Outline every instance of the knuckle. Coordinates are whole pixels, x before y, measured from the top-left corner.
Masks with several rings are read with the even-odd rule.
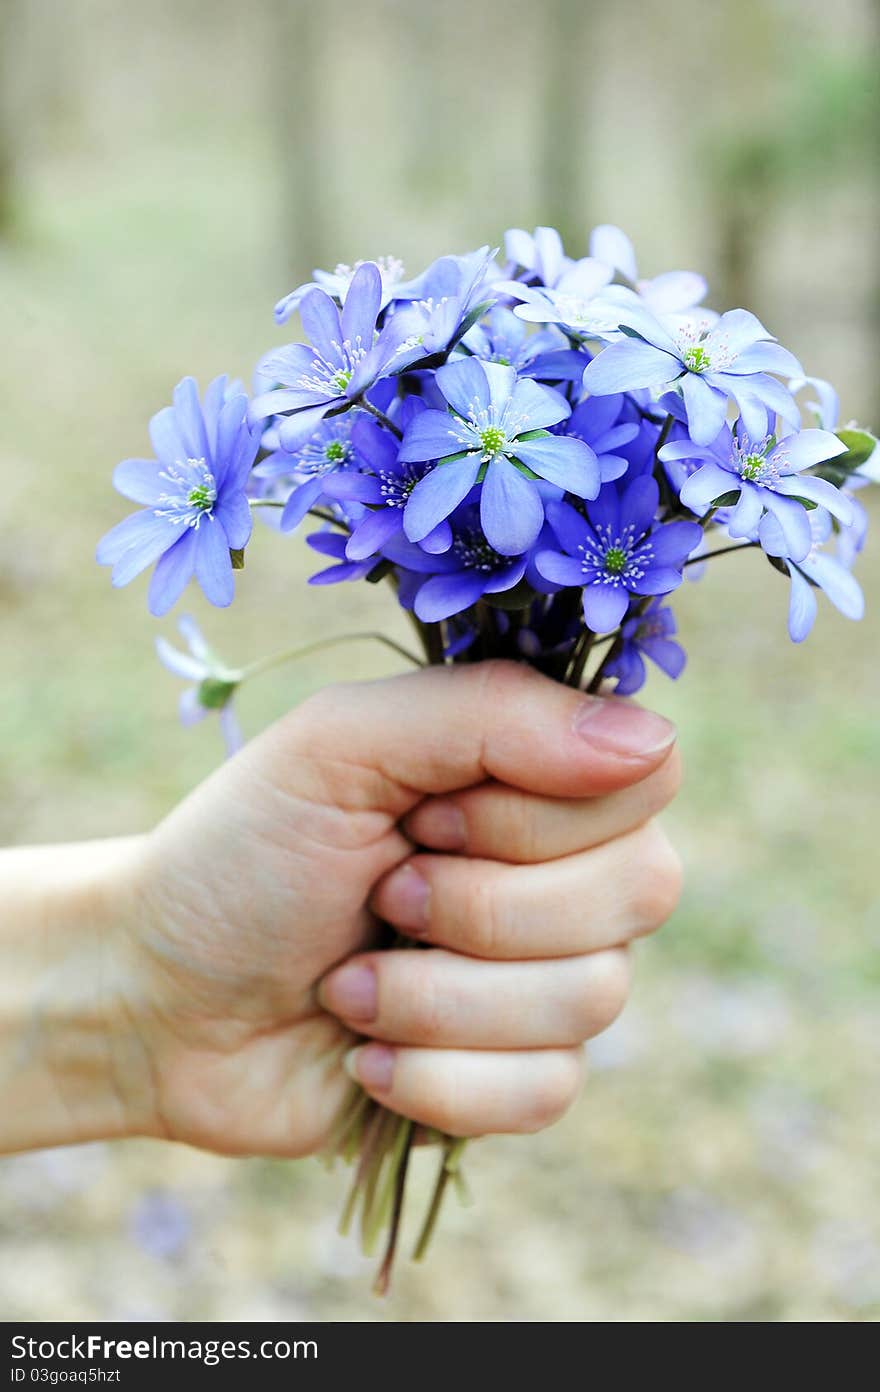
[[[661,925],[672,913],[679,902],[683,878],[682,866],[678,854],[666,835],[656,824],[650,823],[639,833],[640,845],[636,863],[635,916],[646,932]]]
[[[470,905],[465,923],[465,931],[470,949],[480,956],[490,959],[506,956],[503,950],[505,935],[505,918],[497,889],[492,878],[484,878],[477,873],[470,897]]]
[[[583,1057],[581,1049],[571,1049],[544,1056],[542,1077],[533,1087],[527,1111],[518,1129],[528,1133],[535,1132],[553,1124],[568,1110],[578,1094],[583,1074]]]
[[[590,964],[590,973],[586,991],[582,993],[582,1031],[578,1037],[582,1039],[599,1033],[610,1025],[620,1014],[626,1002],[630,989],[631,973],[629,956],[625,949],[613,949],[595,954]]]

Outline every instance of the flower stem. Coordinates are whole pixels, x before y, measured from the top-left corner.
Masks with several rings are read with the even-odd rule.
[[[356,403],[360,408],[375,418],[383,427],[391,432],[399,441],[403,438],[402,433],[398,427],[394,424],[386,414],[363,398],[361,398]]]
[[[438,1220],[446,1190],[450,1180],[457,1180],[459,1176],[459,1164],[466,1143],[464,1139],[448,1138],[444,1147],[432,1197],[420,1234],[413,1252],[413,1261],[421,1261],[425,1257]]]
[[[260,675],[283,664],[347,642],[366,640],[375,641],[381,643],[419,668],[425,665],[422,660],[396,641],[378,632],[370,631],[348,633],[319,640],[297,648],[283,650],[252,663],[243,669],[241,681]]]

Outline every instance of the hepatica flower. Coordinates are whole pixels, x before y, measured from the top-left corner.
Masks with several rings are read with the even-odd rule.
[[[276,304],[273,314],[277,323],[284,324],[299,307],[306,294],[313,289],[319,289],[343,305],[356,274],[365,261],[360,260],[351,265],[340,263],[331,271],[313,270],[313,280],[299,286]],[[374,264],[379,272],[381,284],[380,309],[384,309],[395,299],[400,297],[409,298],[404,280],[405,269],[402,261],[393,256],[383,256],[368,264]]]
[[[343,473],[355,463],[357,457],[352,438],[352,423],[349,415],[322,421],[312,436],[295,451],[275,450],[254,468],[254,475],[261,479],[292,478],[293,485],[281,516],[281,530],[294,529],[323,495],[331,476]]]
[[[725,426],[711,448],[700,448],[685,440],[664,446],[659,452],[662,461],[697,460],[701,466],[684,481],[680,495],[683,504],[700,515],[721,498],[733,507],[726,526],[731,537],[742,538],[752,535],[766,511],[775,517],[794,560],[804,558],[813,543],[805,503],[824,506],[845,525],[852,523],[852,505],[843,493],[826,480],[803,472],[813,466],[844,453],[846,446],[828,430],[806,429],[778,440],[771,435],[753,440],[744,432],[735,434]]]
[[[818,610],[816,591],[821,590],[841,614],[852,620],[860,620],[864,613],[864,598],[861,588],[850,571],[851,555],[839,548],[836,556],[825,549],[833,534],[832,516],[824,509],[817,509],[808,516],[812,543],[806,555],[796,558],[791,556],[785,535],[773,515],[765,515],[759,529],[759,538],[766,553],[784,560],[790,577],[790,594],[788,628],[792,642],[800,643],[808,636],[814,624]]]
[[[629,336],[605,346],[585,368],[583,381],[586,391],[598,396],[649,387],[658,391],[674,387],[681,391],[687,412],[690,437],[697,444],[711,444],[725,423],[729,400],[735,400],[747,431],[753,435],[761,435],[768,414],[779,414],[794,430],[800,425],[800,414],[790,392],[770,374],[781,373],[789,377],[802,374],[798,361],[771,336],[755,316],[740,308],[723,314],[714,326],[707,328],[696,322],[670,328],[646,309],[620,305],[620,322]]]
[[[616,679],[615,694],[625,696],[635,694],[644,684],[647,676],[644,658],[651,659],[669,678],[678,679],[686,664],[686,655],[682,645],[674,640],[677,626],[674,614],[662,598],[656,598],[642,613],[634,613],[624,621],[621,631],[620,646],[605,664],[605,676]]]
[[[684,562],[702,539],[700,526],[683,520],[657,526],[655,520],[659,503],[659,488],[654,478],[636,478],[620,496],[614,487],[605,487],[583,517],[567,502],[550,502],[546,514],[562,549],[539,551],[535,561],[540,575],[555,585],[583,588],[583,610],[587,624],[595,633],[611,632],[623,621],[632,597],[668,594],[681,583]]]
[[[186,727],[200,722],[213,712],[218,715],[227,753],[231,757],[244,743],[233,705],[233,698],[244,674],[227,666],[210,648],[194,618],[189,615],[180,615],[178,627],[188,649],[185,653],[160,636],[156,640],[157,653],[162,664],[175,675],[191,683],[181,694],[179,702],[180,721]]]
[[[519,555],[534,543],[544,522],[544,505],[537,481],[543,480],[580,498],[595,497],[599,488],[599,468],[593,451],[579,439],[545,434],[546,430],[568,416],[570,408],[561,395],[517,374],[511,367],[469,359],[452,362],[437,371],[436,383],[451,408],[449,412],[430,409],[417,416],[406,433],[399,454],[403,462],[439,461],[413,490],[404,515],[404,529],[409,540],[422,541],[480,484],[480,522],[489,544],[502,555]]]
[[[156,562],[148,593],[150,612],[161,617],[174,605],[193,575],[211,603],[225,608],[235,594],[230,551],[245,548],[251,533],[251,515],[245,488],[259,444],[259,436],[249,428],[245,395],[226,396],[227,379],[221,376],[209,385],[201,404],[195,380],[186,377],[176,388],[172,405],[159,412],[149,424],[156,459],[127,459],[117,466],[112,480],[120,493],[144,506],[108,532],[97,547],[97,562],[112,566],[112,584],[122,587]]]
[[[284,416],[277,427],[281,448],[292,452],[306,442],[329,413],[349,409],[389,368],[399,352],[401,335],[392,324],[378,334],[375,327],[382,300],[382,281],[377,265],[365,261],[354,274],[341,313],[334,299],[320,288],[307,291],[299,306],[300,316],[310,344],[293,344],[266,355],[259,365],[261,374],[278,382],[278,387],[254,397],[249,413],[254,423],[273,416]]]

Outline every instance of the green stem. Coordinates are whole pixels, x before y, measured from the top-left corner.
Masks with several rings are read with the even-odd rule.
[[[381,643],[419,668],[425,665],[422,660],[399,643],[383,634],[373,631],[347,633],[316,641],[300,647],[281,651],[254,662],[243,669],[240,681],[244,681],[273,669],[289,661],[295,660],[346,642],[369,640]]]
[[[461,1157],[466,1143],[464,1139],[449,1138],[444,1148],[431,1201],[413,1253],[413,1261],[420,1261],[424,1259],[437,1224],[443,1201],[449,1182],[457,1176]]]
[[[400,1163],[398,1165],[394,1190],[394,1200],[388,1241],[383,1261],[374,1285],[374,1290],[377,1295],[385,1295],[388,1291],[400,1229],[406,1188],[406,1182],[410,1157],[412,1151],[411,1134],[408,1134]]]

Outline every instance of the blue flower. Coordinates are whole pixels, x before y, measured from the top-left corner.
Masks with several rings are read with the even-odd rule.
[[[275,450],[253,469],[255,477],[263,480],[288,479],[292,487],[281,515],[280,526],[281,531],[291,531],[320,500],[330,487],[329,478],[349,470],[356,471],[359,461],[353,440],[352,421],[349,414],[323,421],[311,437],[295,451]]]
[[[581,498],[596,497],[600,484],[598,464],[592,450],[577,438],[552,436],[544,432],[569,415],[570,407],[559,394],[528,379],[518,378],[514,368],[469,359],[452,362],[437,370],[436,381],[451,409],[449,413],[429,408],[414,419],[404,437],[399,456],[403,462],[441,461],[414,487],[404,514],[404,530],[411,542],[423,540],[480,484],[480,513],[483,530],[490,545],[502,555],[521,555],[535,542],[544,520],[544,506],[537,480],[544,480]]]
[[[323,585],[366,578],[377,565],[377,559],[373,558],[360,562],[349,561],[346,556],[347,535],[327,529],[309,535],[306,539],[308,545],[318,553],[331,559],[333,564],[311,576],[308,583],[314,585]]]
[[[150,422],[150,435],[157,459],[127,459],[117,466],[112,480],[120,493],[145,507],[124,520],[103,537],[97,548],[97,562],[113,566],[112,585],[125,585],[156,561],[148,593],[149,609],[157,617],[171,609],[194,574],[210,603],[224,608],[233,600],[234,588],[230,550],[241,550],[248,542],[252,525],[246,485],[259,444],[259,434],[248,429],[247,398],[242,394],[227,395],[227,378],[219,377],[208,386],[201,405],[195,380],[186,377],[174,391],[173,405],[160,411]]]
[[[482,320],[469,329],[461,340],[460,349],[484,361],[514,367],[520,375],[548,381],[581,381],[584,363],[583,354],[569,349],[563,336],[554,330],[530,334],[525,322],[506,307],[496,305]]]
[[[665,272],[651,279],[639,278],[634,249],[630,240],[620,228],[607,224],[595,227],[590,237],[589,250],[591,258],[608,264],[630,282],[644,305],[655,315],[684,314],[700,304],[707,292],[706,281],[700,274],[687,271]]]
[[[387,332],[394,332],[398,346],[394,371],[431,364],[431,359],[442,360],[463,336],[487,306],[496,298],[494,283],[497,273],[493,251],[487,246],[465,256],[448,256],[440,258],[418,279],[418,297],[396,308],[389,321]]]
[[[308,441],[324,418],[331,412],[343,411],[353,406],[380,377],[388,373],[398,355],[402,335],[392,321],[376,336],[376,323],[382,300],[382,281],[377,265],[365,261],[353,275],[341,313],[334,299],[321,289],[311,289],[304,295],[298,309],[309,344],[297,343],[266,354],[259,366],[260,373],[280,385],[253,398],[249,415],[254,423],[276,415],[286,417],[278,423],[278,437],[282,449],[292,452]]]
[[[776,518],[768,514],[762,519],[758,532],[762,547],[768,555],[783,559],[791,581],[788,626],[791,641],[798,643],[805,639],[813,627],[817,613],[816,589],[823,591],[840,613],[852,620],[860,620],[864,613],[864,598],[860,586],[849,571],[854,555],[839,547],[836,557],[823,549],[832,537],[833,527],[831,516],[824,508],[818,508],[809,514],[811,545],[806,555],[794,558],[790,553],[785,535]]]
[[[556,585],[583,587],[583,609],[587,625],[596,633],[612,632],[623,621],[632,595],[649,596],[669,593],[681,583],[684,562],[701,540],[702,530],[696,523],[678,521],[655,527],[654,523],[659,505],[659,487],[653,478],[643,476],[635,479],[621,495],[614,486],[605,486],[584,517],[566,502],[550,502],[546,514],[562,550],[540,550],[536,556],[536,568],[545,579]]]
[[[686,664],[686,652],[672,637],[677,631],[676,620],[670,608],[658,596],[641,614],[637,613],[626,619],[622,627],[620,649],[605,665],[605,676],[616,679],[615,694],[622,696],[632,695],[644,685],[647,676],[644,658],[649,658],[672,679],[678,679]]]
[[[361,561],[380,551],[403,533],[404,512],[414,489],[434,466],[421,462],[407,462],[401,458],[398,441],[375,421],[361,419],[355,427],[352,435],[360,456],[369,472],[347,481],[347,493],[365,506],[365,516],[354,525],[345,551],[348,560]],[[419,542],[423,550],[435,554],[448,550],[452,542],[452,532],[448,521],[443,520]],[[407,398],[398,415],[399,424],[404,428],[426,409],[418,398]]]
[[[583,384],[590,394],[603,395],[644,388],[663,389],[674,386],[681,391],[687,412],[690,434],[695,443],[707,446],[717,437],[725,422],[729,399],[736,401],[747,433],[760,437],[767,414],[778,414],[795,430],[800,424],[799,410],[789,391],[770,374],[800,375],[800,366],[751,313],[738,308],[723,314],[712,327],[690,320],[668,326],[643,307],[620,305],[619,322],[628,336],[605,346],[585,368]]]
[[[629,461],[625,456],[615,453],[636,440],[640,432],[640,424],[633,420],[621,419],[625,406],[625,398],[620,394],[603,397],[589,397],[574,408],[569,418],[558,428],[561,433],[579,438],[593,450],[597,458],[603,483],[618,479],[627,472]]]
[[[698,447],[686,440],[665,445],[659,452],[663,463],[679,460],[697,461],[701,465],[683,482],[680,493],[682,503],[700,516],[718,499],[728,494],[739,495],[726,524],[732,538],[751,537],[766,511],[772,512],[783,532],[791,557],[800,561],[809,551],[812,541],[807,511],[800,499],[826,508],[847,527],[853,519],[852,503],[829,481],[804,473],[806,469],[844,453],[846,446],[831,432],[809,428],[777,440],[772,434],[750,438],[742,425],[737,435],[725,426],[710,447]]]
[[[243,745],[243,738],[232,703],[235,692],[243,676],[242,672],[228,668],[207,644],[194,618],[189,615],[180,615],[178,628],[188,647],[188,653],[181,652],[161,636],[156,639],[157,654],[164,666],[175,675],[193,683],[181,693],[179,704],[180,721],[185,726],[194,725],[213,712],[218,713],[227,753],[231,757]]]
[[[352,266],[340,262],[332,272],[317,269],[313,271],[313,281],[300,285],[277,303],[274,310],[274,316],[277,323],[282,324],[297,310],[306,294],[313,289],[319,289],[343,305],[356,273],[365,262],[359,259]],[[380,309],[384,309],[397,298],[410,298],[404,278],[404,264],[394,256],[377,257],[373,263],[378,268],[381,284]]]
[[[486,594],[492,594],[509,590],[523,578],[526,568],[526,556],[513,557],[499,553],[487,542],[480,525],[479,509],[471,504],[457,510],[452,521],[453,538],[450,549],[442,555],[428,557],[418,563],[421,570],[431,570],[430,577],[421,584],[415,593],[413,606],[415,614],[422,622],[429,623],[447,619],[468,609]]]

